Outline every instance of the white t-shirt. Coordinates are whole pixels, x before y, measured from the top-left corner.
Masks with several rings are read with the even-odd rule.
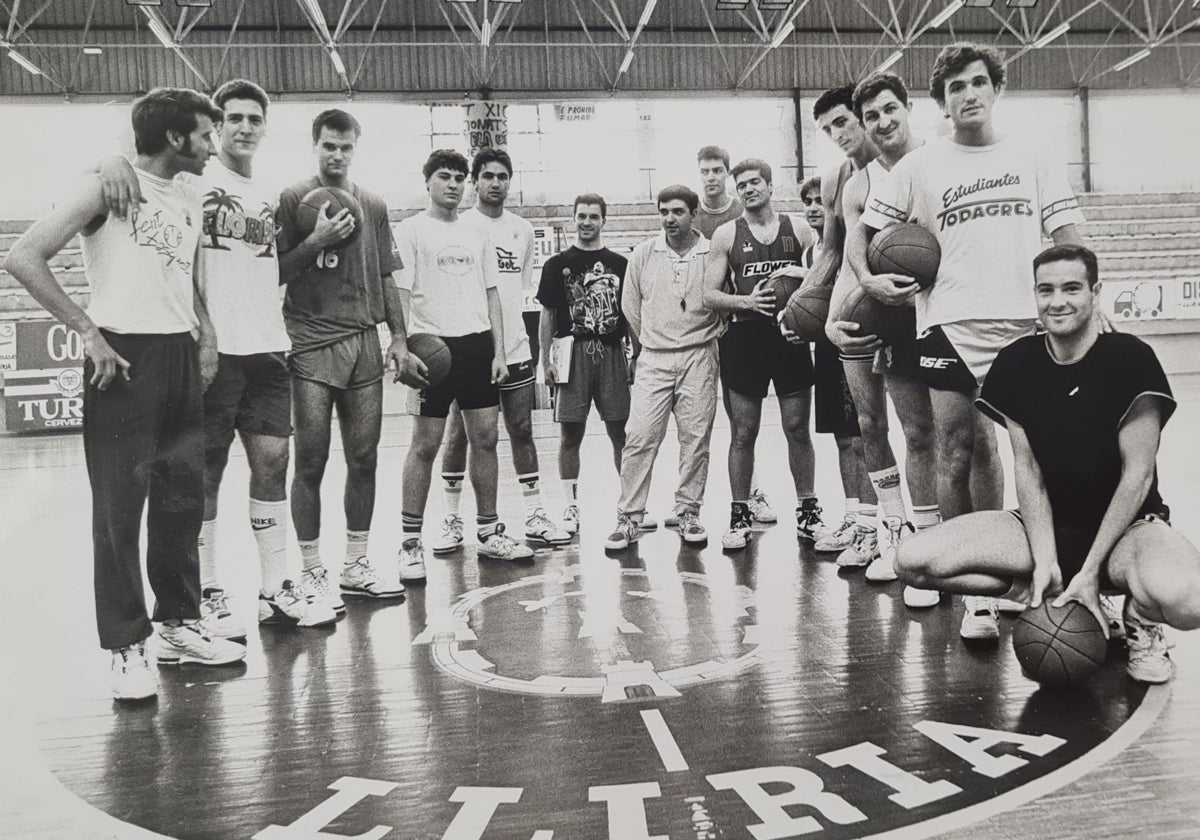
[[[498,276],[498,290],[502,308],[506,358],[509,365],[532,360],[528,336],[523,316],[525,289],[532,289],[534,233],[532,224],[520,216],[505,210],[498,219],[493,219],[473,207],[460,214],[460,217],[478,225],[489,235],[495,247]]]
[[[879,230],[897,222],[916,222],[935,234],[941,249],[941,261],[935,284],[915,297],[918,332],[942,324],[974,319],[1035,319],[1032,260],[1042,249],[1042,232],[1048,235],[1062,226],[1084,222],[1076,199],[1067,182],[1065,166],[1049,164],[1032,145],[1008,137],[986,147],[964,146],[944,137],[911,152],[898,162],[885,182],[873,188],[861,221]]]
[[[145,202],[134,206],[125,221],[110,214],[96,232],[82,236],[82,256],[92,295],[86,312],[98,327],[123,334],[171,334],[197,331],[200,324],[194,310],[193,268],[202,220],[199,194],[180,181],[163,179],[135,168]]]
[[[289,351],[291,345],[283,319],[277,255],[275,214],[280,192],[278,188],[268,188],[261,179],[248,179],[229,169],[216,158],[207,164],[203,177],[184,174],[178,177],[195,188],[201,195],[204,217],[198,262],[200,287],[217,336],[218,349],[223,354],[240,355]]]
[[[459,218],[452,222],[441,221],[421,213],[402,221],[396,229],[396,244],[404,267],[398,274],[398,287],[411,291],[411,308],[407,325],[408,334],[428,333],[444,337],[457,337],[491,330],[485,290],[499,286],[494,247],[484,231],[473,223]]]

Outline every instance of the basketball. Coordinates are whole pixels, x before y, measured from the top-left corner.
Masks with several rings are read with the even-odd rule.
[[[1025,674],[1039,683],[1051,685],[1074,685],[1085,680],[1101,667],[1107,655],[1107,641],[1101,628],[1093,616],[1082,604],[1071,602],[1060,608],[1055,608],[1048,599],[1038,609],[1027,609],[1017,620],[1013,634],[1014,651]]]
[[[842,320],[858,323],[860,327],[856,335],[875,335],[887,346],[912,337],[915,333],[915,312],[909,307],[888,305],[881,302],[860,287],[848,294]]]
[[[409,352],[421,359],[428,368],[426,377],[431,387],[439,384],[444,381],[450,372],[452,360],[450,351],[446,344],[437,336],[425,333],[410,335],[407,340],[407,347]]]
[[[306,193],[296,211],[296,226],[301,236],[306,236],[314,230],[322,205],[328,202],[327,214],[331,217],[336,216],[342,209],[348,209],[355,220],[354,228],[350,234],[338,243],[336,247],[343,247],[353,242],[358,236],[362,227],[362,215],[361,208],[357,200],[350,192],[334,187],[320,186]]]
[[[792,296],[800,287],[802,280],[787,276],[780,276],[771,281],[770,285],[775,295],[775,314],[778,315],[786,306],[789,300]]]
[[[873,274],[897,274],[913,277],[922,289],[929,288],[935,281],[941,258],[940,246],[935,236],[922,226],[910,223],[889,226],[875,235],[868,249],[868,264]]]
[[[812,286],[796,291],[787,301],[782,320],[785,326],[806,341],[816,341],[825,339],[825,327],[828,317],[832,288],[831,284],[821,286]]]

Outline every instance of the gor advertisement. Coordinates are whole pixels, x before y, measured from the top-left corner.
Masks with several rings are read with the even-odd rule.
[[[6,430],[12,432],[75,429],[82,428],[83,406],[83,360],[82,341],[79,334],[59,323],[48,321],[16,322],[12,369],[4,371],[4,395]]]

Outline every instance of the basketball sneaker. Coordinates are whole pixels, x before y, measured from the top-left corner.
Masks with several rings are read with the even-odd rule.
[[[817,538],[814,542],[814,550],[820,552],[840,552],[852,545],[856,526],[856,517],[852,515],[847,515],[838,527],[832,530],[828,530]]]
[[[765,495],[760,489],[756,489],[751,492],[749,503],[752,521],[764,524],[772,524],[778,521],[777,515]]]
[[[1020,601],[1006,598],[996,598],[994,599],[998,611],[1005,614],[1014,615],[1024,612],[1028,605]]]
[[[433,542],[431,549],[435,555],[449,553],[456,551],[464,545],[463,531],[463,524],[461,518],[455,514],[450,514],[443,518],[440,536]]]
[[[1133,679],[1139,682],[1151,684],[1162,684],[1170,680],[1173,672],[1173,664],[1169,655],[1168,646],[1161,624],[1146,621],[1133,613],[1128,597],[1123,613],[1125,640],[1128,651],[1127,673]]]
[[[878,546],[878,535],[875,527],[856,525],[852,544],[839,555],[835,562],[840,568],[852,568],[869,566],[880,554]]]
[[[415,583],[424,582],[426,578],[426,572],[423,549],[421,538],[418,536],[405,539],[402,543],[399,555],[399,577],[402,583]]]
[[[639,527],[642,532],[651,532],[657,530],[659,526],[658,521],[648,514],[644,513],[639,525]]]
[[[202,620],[215,637],[227,639],[244,639],[246,635],[246,630],[242,623],[233,615],[227,604],[227,598],[223,589],[214,587],[203,590],[200,606]]]
[[[638,522],[628,515],[619,514],[614,530],[607,536],[604,546],[606,550],[625,550],[630,544],[639,541],[642,530]]]
[[[337,619],[337,613],[327,604],[318,602],[315,595],[304,591],[290,580],[283,580],[279,591],[275,595],[269,596],[260,593],[258,599],[258,622],[262,625],[286,625],[302,627],[317,627],[334,623]]]
[[[902,593],[903,602],[908,608],[923,609],[935,607],[940,603],[940,591],[932,589],[924,589],[906,585]]]
[[[534,556],[533,550],[510,537],[505,532],[505,525],[498,523],[493,532],[485,536],[480,536],[478,555],[482,557],[520,562],[532,560]]]
[[[340,615],[345,612],[345,605],[338,590],[331,585],[326,568],[322,567],[311,570],[307,569],[302,572],[301,587],[306,594],[312,595],[317,603],[326,605]]]
[[[157,682],[146,658],[144,642],[112,650],[112,679],[111,686],[114,699],[131,701],[148,699],[157,695]]]
[[[572,535],[578,534],[580,525],[580,514],[578,506],[574,504],[570,504],[564,510],[562,517],[562,524],[563,530]]]
[[[896,580],[898,576],[895,570],[895,560],[900,542],[907,536],[915,531],[912,525],[895,516],[887,516],[882,519],[885,533],[884,544],[880,548],[878,557],[867,567],[865,574],[866,579],[873,582],[888,582]]]
[[[1125,630],[1123,617],[1123,610],[1117,599],[1123,596],[1100,595],[1100,605],[1108,623],[1109,641],[1123,641],[1125,637]]]
[[[663,527],[674,529],[679,527],[680,519],[679,514],[673,512],[666,516],[663,521]]]
[[[821,509],[815,497],[803,500],[800,506],[796,508],[797,536],[800,540],[814,541],[828,529],[821,517]]]
[[[177,625],[162,625],[158,632],[157,661],[159,665],[192,664],[215,666],[232,664],[243,660],[246,654],[246,646],[228,640],[213,637],[199,621],[185,621]]]
[[[545,509],[537,508],[525,523],[525,538],[530,541],[552,547],[567,544],[573,537],[563,529],[555,525],[546,514]]]
[[[699,520],[698,514],[688,511],[678,516],[678,526],[682,540],[690,544],[699,544],[707,542],[707,532]]]
[[[746,517],[732,517],[729,528],[722,538],[722,547],[727,550],[737,550],[744,549],[750,541],[752,530],[751,520]]]
[[[351,596],[378,599],[391,599],[403,597],[404,587],[397,580],[395,583],[385,582],[375,565],[364,555],[348,565],[343,566],[340,582],[340,589],[344,596]]]
[[[997,639],[999,635],[997,607],[993,598],[978,596],[964,596],[965,611],[960,627],[960,637],[969,640],[984,640]]]

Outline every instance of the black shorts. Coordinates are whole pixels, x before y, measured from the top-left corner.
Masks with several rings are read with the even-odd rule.
[[[532,360],[529,360],[508,365],[508,379],[498,387],[501,392],[515,391],[533,384],[535,380],[536,366]]]
[[[773,322],[763,319],[733,322],[719,341],[721,379],[725,388],[746,397],[761,400],[767,396],[769,384],[773,383],[776,395],[781,397],[794,395],[812,387],[815,380],[811,352],[808,343],[794,345],[787,341]]]
[[[441,337],[451,353],[451,366],[447,378],[437,385],[412,393],[409,409],[416,416],[447,418],[452,403],[457,403],[461,411],[499,406],[499,389],[492,381],[492,363],[495,356],[491,331],[486,331],[457,337]]]
[[[1068,586],[1073,578],[1080,572],[1095,539],[1097,533],[1093,530],[1055,524],[1054,529],[1055,540],[1059,567],[1062,574],[1064,587]],[[1155,521],[1170,525],[1169,508],[1165,504],[1158,510],[1144,512],[1130,524],[1125,533],[1142,523]],[[1116,592],[1117,588],[1108,574],[1107,561],[1101,566],[1100,579],[1100,590]],[[1019,509],[1008,512],[1024,525]]]
[[[966,362],[940,326],[934,326],[918,339],[919,357],[918,362],[921,381],[929,388],[935,390],[960,392],[970,395],[976,392],[978,384]]]
[[[908,325],[904,332],[904,338],[884,345],[880,350],[863,353],[841,353],[840,357],[843,363],[871,363],[875,373],[903,376],[910,378],[920,378],[920,353],[916,330],[915,309],[905,307],[903,311]]]
[[[838,349],[829,341],[818,341],[813,345],[814,368],[814,411],[816,432],[831,434],[840,437],[854,437],[860,435],[857,412],[846,379]]]
[[[240,356],[220,354],[216,377],[205,391],[203,399],[206,450],[227,450],[233,440],[235,429],[244,433],[288,438],[292,434],[291,417],[291,379],[283,352]]]

